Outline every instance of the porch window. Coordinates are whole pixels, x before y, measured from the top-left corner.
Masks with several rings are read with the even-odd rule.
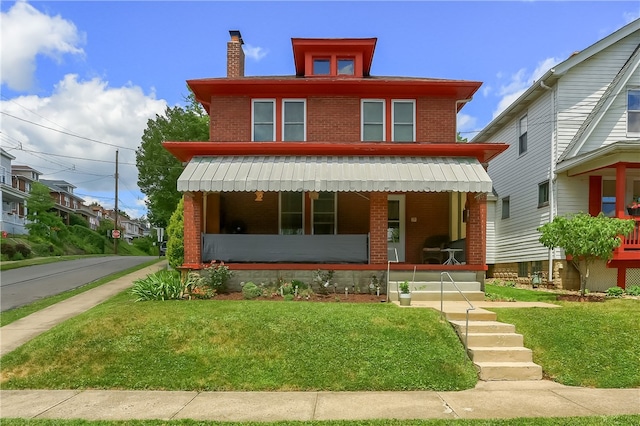
[[[415,141],[415,102],[412,100],[401,100],[403,101],[393,100],[392,116],[393,126],[392,140],[395,142],[411,142]]]
[[[638,89],[633,89],[628,91],[627,118],[627,132],[629,135],[636,136],[640,135],[640,88]]]
[[[283,100],[283,141],[305,141],[305,128],[306,104],[305,100]]]
[[[313,225],[313,234],[317,235],[324,234],[336,234],[337,229],[336,224],[336,193],[332,192],[318,192],[318,198],[313,200],[312,209]]]
[[[300,235],[304,234],[303,227],[303,219],[304,215],[303,206],[303,192],[280,192],[280,234],[285,235]]]
[[[519,146],[519,155],[524,154],[527,150],[527,142],[528,124],[527,117],[526,115],[520,119],[518,127],[519,141],[518,140]]]
[[[505,219],[510,217],[510,197],[505,197],[503,198],[502,199],[502,214],[501,219]]]
[[[545,181],[547,182],[540,183],[538,187],[538,207],[548,206],[549,202],[549,181]]]
[[[275,141],[275,101],[270,99],[258,99],[252,101],[252,141]]]
[[[385,114],[385,100],[362,100],[361,105],[362,126],[361,133],[363,141],[385,141],[385,124],[384,120]]]

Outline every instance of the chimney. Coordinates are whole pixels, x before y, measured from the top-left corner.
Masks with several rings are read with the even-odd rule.
[[[243,42],[240,31],[236,30],[229,30],[231,39],[227,44],[227,78],[235,78],[244,77],[244,68],[245,56],[242,48]]]

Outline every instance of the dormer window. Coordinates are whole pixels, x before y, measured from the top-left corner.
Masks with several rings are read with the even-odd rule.
[[[304,39],[294,38],[292,40],[297,77],[352,77],[356,78],[369,77],[372,60],[376,42],[376,38],[348,39]]]
[[[313,75],[330,75],[331,71],[330,63],[330,59],[326,58],[317,58],[313,60]]]
[[[354,75],[354,61],[353,57],[348,59],[338,59],[337,62],[337,69],[338,75]]]

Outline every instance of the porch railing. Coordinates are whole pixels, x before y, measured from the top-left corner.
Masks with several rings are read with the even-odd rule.
[[[620,247],[621,250],[640,250],[640,218],[634,218],[635,222],[635,227],[633,231],[629,234],[625,236]]]

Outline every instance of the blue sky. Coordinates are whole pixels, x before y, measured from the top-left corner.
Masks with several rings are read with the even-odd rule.
[[[474,80],[484,84],[458,116],[459,131],[470,138],[548,69],[640,16],[640,1],[474,1],[424,2],[308,1],[271,2],[73,1],[3,1],[1,5],[1,55],[0,144],[17,158],[13,164],[27,164],[44,173],[44,179],[64,179],[77,186],[76,193],[88,201],[97,201],[106,207],[114,206],[115,149],[119,149],[119,207],[135,218],[146,214],[142,195],[138,189],[134,154],[147,123],[167,107],[183,103],[187,79],[225,76],[228,30],[239,29],[245,42],[246,75],[293,75],[291,37],[378,37],[371,74]]]

